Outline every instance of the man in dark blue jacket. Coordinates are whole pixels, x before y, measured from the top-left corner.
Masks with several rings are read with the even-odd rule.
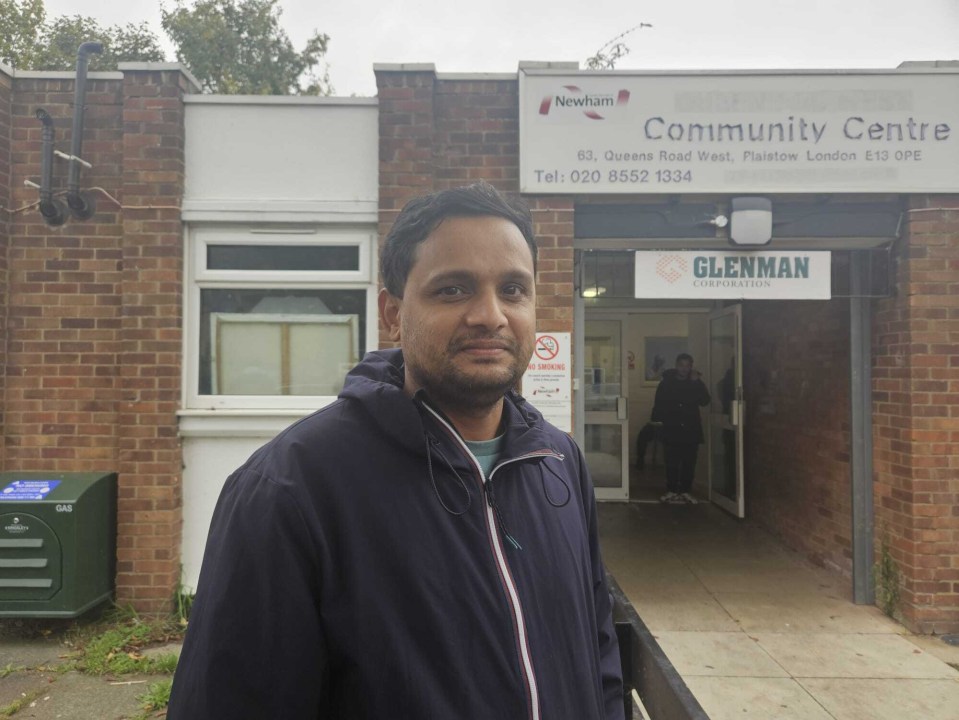
[[[384,244],[380,266],[385,287],[379,298],[380,317],[390,338],[403,348],[370,353],[349,375],[339,400],[290,427],[258,452],[226,482],[214,514],[196,598],[171,697],[168,720],[262,720],[402,718],[412,720],[616,720],[623,717],[622,684],[609,595],[598,545],[593,490],[579,448],[513,391],[528,363],[535,339],[535,251],[530,214],[483,183],[414,200],[404,208]]]
[[[652,422],[661,423],[660,436],[663,445],[667,479],[667,493],[660,499],[667,503],[686,503],[693,504],[697,502],[691,494],[699,445],[704,441],[699,408],[710,403],[710,395],[698,371],[693,370],[693,357],[683,352],[676,359],[675,369],[665,371],[655,394]]]

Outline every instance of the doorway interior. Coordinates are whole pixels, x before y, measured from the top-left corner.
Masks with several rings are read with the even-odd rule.
[[[664,453],[651,417],[656,391],[664,371],[674,367],[677,354],[691,354],[712,397],[712,403],[700,412],[706,442],[699,450],[692,494],[701,501],[711,501],[738,518],[745,517],[744,486],[742,327],[742,304],[708,300],[636,299],[633,252],[609,250],[579,251],[576,257],[578,279],[574,305],[574,367],[579,368],[574,386],[575,435],[586,456],[598,501],[658,502],[666,489]]]
[[[650,425],[655,393],[663,372],[673,367],[677,353],[691,353],[712,397],[711,405],[701,411],[706,444],[700,448],[692,494],[701,501],[712,501],[738,518],[744,516],[742,419],[741,314],[739,305],[718,309],[700,304],[655,303],[633,300],[612,304],[591,303],[583,309],[581,383],[584,418],[581,441],[599,501],[657,502],[666,489],[664,454],[655,426]]]

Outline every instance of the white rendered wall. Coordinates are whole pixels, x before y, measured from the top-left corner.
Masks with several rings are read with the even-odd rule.
[[[375,98],[264,97],[191,95],[185,99],[186,186],[181,219],[189,226],[211,224],[275,229],[284,225],[374,231],[378,220],[378,110]],[[247,409],[208,411],[186,409],[185,399],[179,429],[183,442],[183,522],[181,558],[184,587],[196,589],[213,509],[226,478],[263,444],[310,411]],[[196,343],[186,338],[185,353],[194,353]],[[188,316],[185,324],[188,334],[196,329]]]
[[[299,418],[295,413],[269,416],[233,413],[213,418],[202,414],[183,414],[180,419],[183,459],[183,523],[181,556],[183,585],[190,590],[196,590],[211,518],[220,492],[228,476],[245,462],[253,452]]]
[[[319,221],[354,222],[376,217],[378,198],[378,108],[375,99],[349,98],[217,96],[187,95],[185,119],[186,186],[183,208],[183,220],[314,222]]]

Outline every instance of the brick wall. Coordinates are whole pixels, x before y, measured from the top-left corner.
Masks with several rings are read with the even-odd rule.
[[[883,537],[903,577],[900,611],[907,625],[923,632],[959,632],[959,196],[912,197],[903,237],[896,247],[896,296],[877,303],[874,336],[874,415],[877,554]]]
[[[8,254],[9,272],[6,384],[4,400],[7,415],[4,470],[105,471],[116,470],[116,386],[119,319],[119,244],[121,231],[117,209],[101,201],[95,216],[84,223],[70,219],[61,227],[46,226],[35,207],[13,216]],[[42,107],[54,118],[55,148],[69,151],[74,82],[66,80],[15,79],[12,103],[12,195],[18,208],[37,201],[38,191],[23,186],[24,179],[40,180],[41,126],[34,113]],[[84,155],[95,165],[81,173],[81,187],[100,186],[116,188],[115,173],[119,165],[121,132],[119,82],[93,79],[88,84]],[[65,190],[68,167],[63,160],[54,161],[54,190]]]
[[[572,332],[573,328],[574,253],[573,244],[573,202],[571,198],[539,197],[530,199],[538,248],[537,285],[537,331]]]
[[[440,79],[433,69],[383,70],[376,71],[380,118],[380,171],[379,232],[382,241],[403,205],[410,199],[423,194],[484,180],[504,192],[517,194],[519,187],[518,81],[514,79]],[[532,212],[539,256],[537,280],[538,300],[538,330],[560,332],[572,330],[573,255],[573,204],[570,198],[540,197],[528,199]],[[381,347],[391,344],[381,332]]]
[[[434,186],[437,190],[464,185],[484,180],[505,192],[517,193],[519,181],[518,80],[448,81],[440,80],[435,83],[435,113],[433,147],[435,161]]]
[[[70,217],[60,228],[46,225],[34,207],[11,215],[6,253],[8,285],[1,297],[10,306],[4,335],[6,383],[2,391],[5,414],[3,470],[119,471],[118,600],[148,612],[167,608],[178,577],[180,516],[179,483],[181,460],[178,447],[176,412],[179,405],[182,293],[182,236],[178,208],[183,186],[183,78],[180,72],[143,71],[89,80],[82,155],[94,168],[81,170],[80,189],[103,188],[91,193],[97,205],[93,218],[81,222]],[[43,106],[55,120],[55,148],[69,151],[74,81],[52,77],[14,78],[7,104],[0,89],[0,125],[4,110],[9,111],[12,143],[7,153],[0,144],[0,164],[10,162],[10,202],[15,209],[37,200],[37,191],[23,187],[23,179],[40,180],[40,124],[33,113]],[[65,190],[68,167],[59,159],[54,162],[54,191]],[[163,205],[164,209],[140,209],[145,205]]]
[[[123,82],[123,153],[122,184],[125,209],[123,216],[122,273],[120,280],[121,318],[119,436],[119,518],[118,583],[121,597],[151,611],[165,608],[179,579],[180,539],[182,513],[181,456],[176,413],[180,406],[183,290],[183,236],[179,208],[184,186],[184,108],[181,97],[188,91],[185,77],[178,72],[127,72]]]
[[[851,571],[851,487],[849,457],[849,301],[838,299],[830,301],[745,302],[743,308],[745,421],[744,440],[746,449],[745,492],[747,517],[769,529],[788,546],[809,556],[815,562],[849,575]]]
[[[873,442],[876,560],[884,541],[902,575],[899,618],[914,631],[943,633],[959,631],[959,197],[916,198],[912,198],[903,237],[893,248],[894,296],[873,303]],[[838,299],[825,303],[746,303],[744,307],[744,362],[746,402],[746,494],[748,515],[811,559],[849,575],[851,570],[848,349],[848,302]]]

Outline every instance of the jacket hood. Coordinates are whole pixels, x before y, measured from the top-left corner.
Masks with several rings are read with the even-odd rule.
[[[349,372],[339,397],[359,402],[367,411],[371,420],[386,434],[418,452],[424,452],[424,439],[429,433],[424,424],[424,413],[430,412],[418,406],[425,403],[438,414],[443,415],[421,390],[414,400],[403,391],[405,375],[402,349],[387,349],[368,352],[358,365]],[[543,447],[550,444],[541,429],[542,417],[523,397],[511,390],[506,394],[504,406],[504,423],[507,436],[513,443],[522,437],[526,443],[539,444]]]
[[[339,398],[357,401],[367,412],[372,422],[388,435],[414,450],[423,451],[425,432],[421,415],[409,396],[403,391],[404,375],[402,351],[398,349],[389,349],[369,352],[346,376],[343,390],[339,394]]]

